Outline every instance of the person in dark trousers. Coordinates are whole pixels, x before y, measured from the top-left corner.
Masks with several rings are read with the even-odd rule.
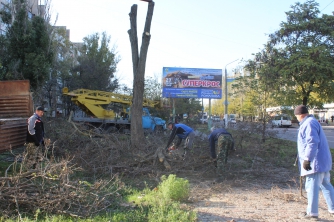
[[[234,141],[232,135],[223,128],[218,128],[212,127],[211,129],[211,133],[209,136],[209,141],[211,157],[217,169],[217,177],[216,182],[221,182],[223,181],[226,168],[227,159],[229,150],[233,150],[234,146]]]
[[[334,115],[332,115],[331,118],[331,122],[333,122],[334,120]]]
[[[188,150],[192,148],[193,142],[195,135],[195,134],[192,128],[184,124],[174,124],[173,122],[169,122],[167,126],[169,128],[168,129],[172,131],[168,141],[167,144],[166,149],[168,152],[169,147],[172,143],[176,135],[178,137],[178,141],[176,144],[176,149],[178,148],[182,141],[183,140],[185,140],[183,148],[184,150],[182,157],[183,156],[184,158],[187,151]]]
[[[301,218],[306,219],[313,219],[318,218],[318,213],[319,191],[322,190],[323,196],[326,201],[329,213],[334,214],[334,189],[330,181],[330,171],[332,168],[332,157],[325,134],[319,122],[311,115],[309,115],[307,107],[303,105],[300,105],[295,108],[294,113],[300,125],[297,137],[298,157],[300,176],[305,177],[305,188],[307,195],[308,204],[305,212],[300,215]]]
[[[34,168],[32,169],[36,168],[36,166],[38,162],[40,150],[39,150],[41,145],[44,145],[44,126],[43,122],[41,118],[43,116],[44,112],[44,108],[40,106],[38,108],[37,106],[35,113],[28,119],[28,123],[26,141],[26,151],[27,155],[26,158],[26,162],[27,166]]]

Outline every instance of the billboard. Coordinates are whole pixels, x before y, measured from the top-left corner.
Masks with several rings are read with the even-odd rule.
[[[205,98],[222,99],[222,69],[214,69],[192,68],[167,67],[163,67],[162,83],[163,93],[163,97],[168,98]]]

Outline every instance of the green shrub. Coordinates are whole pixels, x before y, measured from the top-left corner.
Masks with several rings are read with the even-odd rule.
[[[186,200],[189,196],[190,189],[189,188],[189,183],[187,179],[178,178],[174,175],[169,175],[167,179],[166,175],[161,177],[162,182],[155,188],[151,190],[147,188],[141,191],[136,191],[131,195],[127,196],[127,200],[138,206],[142,207],[142,209],[147,209],[147,215],[148,221],[156,222],[173,221],[196,221],[196,213],[190,210],[185,210],[181,208],[180,201]]]
[[[181,210],[180,208],[180,204],[176,202],[173,203],[168,205],[159,205],[151,208],[148,214],[148,221],[157,222],[168,222],[172,221],[185,222],[196,221],[196,213],[192,211],[186,210]]]
[[[164,198],[169,199],[176,201],[181,201],[186,200],[189,196],[189,190],[190,192],[189,185],[189,181],[185,179],[181,178],[177,178],[176,175],[170,174],[167,179],[165,175],[161,177],[162,182],[158,187],[158,189],[162,194]]]

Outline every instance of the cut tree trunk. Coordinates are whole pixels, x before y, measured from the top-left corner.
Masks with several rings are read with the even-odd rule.
[[[146,19],[144,31],[142,37],[142,44],[139,55],[138,49],[137,26],[137,5],[133,5],[129,14],[130,18],[130,23],[131,27],[128,31],[129,36],[130,40],[132,53],[133,71],[133,99],[131,108],[130,112],[131,118],[131,144],[132,148],[140,148],[140,144],[144,141],[144,132],[142,128],[142,124],[143,94],[144,90],[145,70],[148,48],[151,36],[150,34],[150,30],[154,7],[154,3],[152,0],[148,5],[148,9]]]

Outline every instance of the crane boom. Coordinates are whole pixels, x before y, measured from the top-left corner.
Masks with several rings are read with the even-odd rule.
[[[114,110],[108,109],[105,107],[111,104],[120,106],[124,113],[127,107],[131,106],[133,97],[131,96],[125,95],[109,92],[96,90],[82,89],[77,89],[70,92],[66,86],[63,90],[63,94],[71,97],[71,101],[72,101],[78,106],[87,114],[98,118],[107,119],[111,119],[116,117]],[[161,102],[145,99],[144,98],[143,103],[143,107],[153,107],[157,106]]]

